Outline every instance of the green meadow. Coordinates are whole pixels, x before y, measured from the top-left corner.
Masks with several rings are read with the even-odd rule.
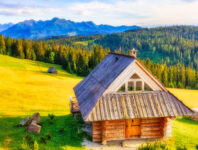
[[[0,55],[0,129],[0,149],[34,149],[35,145],[38,145],[39,149],[54,150],[61,150],[65,149],[72,150],[87,149],[80,144],[87,135],[82,130],[83,123],[81,119],[72,117],[69,110],[69,96],[74,95],[73,88],[76,84],[82,80],[82,78],[72,74],[70,74],[63,70],[60,65],[51,64],[35,61],[14,58],[12,57]],[[168,141],[171,147],[186,145],[187,149],[195,149],[196,144],[198,144],[198,122],[186,118],[178,119],[173,122],[173,137]],[[42,127],[40,134],[31,134],[26,132],[26,128],[17,126],[17,125],[25,116],[29,116],[38,111],[41,115],[42,119],[41,123]],[[190,107],[198,107],[197,101],[198,91],[194,90],[190,90],[170,89],[171,92],[176,94],[186,104]],[[48,67],[54,67],[58,70],[58,74],[51,74],[47,73]],[[55,116],[53,120],[48,117],[48,114],[52,114]],[[188,94],[192,92],[194,94]]]

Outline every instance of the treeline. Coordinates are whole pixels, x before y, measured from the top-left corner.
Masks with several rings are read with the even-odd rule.
[[[37,41],[31,41],[24,39],[10,39],[9,37],[5,37],[5,39],[3,35],[0,35],[0,54],[3,54],[13,56],[18,58],[25,59],[35,60],[58,64],[62,65],[64,69],[71,73],[75,73],[81,76],[85,76],[104,58],[110,50],[108,49],[103,49],[100,45],[100,47],[97,45],[92,48],[94,49],[85,50],[79,47],[75,47],[63,45],[59,45],[54,42],[48,43],[49,42]]]
[[[0,54],[10,55],[18,58],[42,61],[50,63],[54,63],[62,65],[64,69],[71,73],[75,73],[81,76],[86,76],[105,56],[111,51],[108,49],[104,49],[100,46],[96,45],[92,48],[87,48],[86,50],[80,47],[76,47],[56,44],[56,42],[50,42],[50,43],[43,41],[31,41],[24,39],[11,39],[8,37],[4,38],[3,35],[0,35]],[[165,64],[151,63],[150,59],[145,60],[140,60],[166,87],[170,87],[189,88],[198,89],[198,72],[197,72],[189,66],[187,67],[179,63],[176,64],[178,65],[168,66]]]
[[[128,53],[129,49],[135,48],[141,52],[138,55],[139,58],[145,59],[148,57],[153,61],[151,62],[165,63],[168,65],[176,65],[178,61],[186,66],[190,66],[198,71],[198,27],[188,26],[173,26],[171,27],[164,27],[154,28],[146,29],[148,28],[143,29],[133,30],[120,33],[102,36],[96,39],[95,43],[103,46],[103,48],[109,47],[113,51],[117,50],[121,48],[123,53]]]
[[[198,89],[198,73],[194,68],[193,70],[190,66],[186,67],[178,62],[177,65],[169,66],[168,66],[165,64],[151,63],[150,59],[148,58],[144,61],[140,60],[143,65],[152,72],[152,74],[164,84],[164,86],[174,88],[181,88],[194,89]]]

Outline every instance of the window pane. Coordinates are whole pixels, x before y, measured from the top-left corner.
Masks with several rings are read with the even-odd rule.
[[[136,91],[141,91],[142,89],[142,81],[137,81],[136,84]]]
[[[134,82],[132,81],[130,82],[128,82],[128,91],[133,91],[134,89]]]

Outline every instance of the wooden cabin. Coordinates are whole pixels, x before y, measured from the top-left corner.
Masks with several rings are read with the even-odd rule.
[[[76,96],[81,114],[85,122],[92,122],[92,133],[93,141],[97,142],[101,142],[104,144],[108,141],[112,140],[135,139],[150,139],[167,138],[171,136],[171,126],[172,120],[177,116],[191,115],[194,112],[184,104],[164,87],[140,62],[136,58],[136,50],[132,49],[130,53],[130,56],[121,54],[109,53],[93,70],[87,77],[74,87],[74,91]]]

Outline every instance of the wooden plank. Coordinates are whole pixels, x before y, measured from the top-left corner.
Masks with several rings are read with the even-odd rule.
[[[143,115],[144,117],[148,117],[147,114],[144,103],[143,99],[142,94],[138,94],[139,100],[140,100],[140,104],[142,109]]]
[[[140,116],[140,118],[144,118],[143,109],[142,111],[142,106],[141,106],[138,94],[134,94],[135,96],[136,101],[135,99],[137,107],[138,108],[138,112]]]
[[[160,126],[160,123],[148,123],[146,124],[142,124],[139,126],[144,127],[155,127],[158,126],[156,127]]]
[[[112,98],[112,102],[111,100],[113,107],[112,108],[114,112],[114,117],[115,119],[119,119],[118,111],[116,103],[116,96],[115,94]]]
[[[141,138],[161,138],[163,136],[159,135],[141,135]]]
[[[142,119],[141,122],[141,124],[152,123],[160,123],[162,121],[159,119]]]
[[[157,131],[153,131],[151,132],[141,132],[141,135],[144,136],[149,136],[152,135],[150,136],[157,135],[162,135],[162,133]]]
[[[102,124],[102,144],[106,144],[107,142],[106,128],[106,121],[103,121]]]
[[[161,131],[161,127],[141,127],[141,131],[143,132],[152,131]]]
[[[100,126],[93,126],[92,128],[93,132],[95,130],[101,130],[103,128]]]

